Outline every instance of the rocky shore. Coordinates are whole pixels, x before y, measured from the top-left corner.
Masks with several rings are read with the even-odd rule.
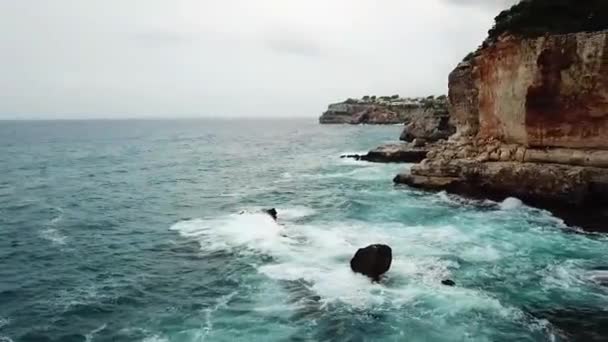
[[[596,18],[608,19],[605,5],[595,2],[597,8],[584,8],[591,13],[581,13],[580,24],[559,26],[572,29],[566,33],[549,27],[540,35],[538,27],[525,28],[531,22],[524,20],[535,15],[552,16],[551,12],[530,12],[544,10],[542,1],[531,1],[515,6],[497,17],[497,24],[481,48],[466,58],[449,76],[449,110],[456,133],[446,141],[430,148],[426,159],[406,173],[397,176],[394,182],[418,188],[432,190],[445,190],[460,194],[494,198],[517,197],[530,204],[549,209],[572,223],[588,228],[608,230],[608,114],[608,22]],[[585,20],[590,20],[599,25],[586,27]]]

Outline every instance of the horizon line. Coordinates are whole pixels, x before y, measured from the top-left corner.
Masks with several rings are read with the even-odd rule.
[[[233,116],[229,117],[209,116],[179,116],[175,117],[155,116],[145,116],[143,117],[90,117],[78,118],[74,117],[40,118],[35,117],[27,118],[0,118],[0,122],[13,121],[124,121],[147,120],[237,120],[260,119],[282,119],[286,120],[293,119],[314,119],[319,117],[317,116],[293,116],[289,117],[283,116]]]

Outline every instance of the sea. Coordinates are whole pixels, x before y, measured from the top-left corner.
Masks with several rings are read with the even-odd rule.
[[[398,138],[401,126],[321,126],[313,119],[188,119],[172,120],[0,121],[0,341],[146,341],[428,341],[608,341],[608,236],[571,227],[547,211],[527,206],[514,197],[500,202],[468,199],[442,192],[427,192],[392,184],[393,176],[412,167],[406,164],[375,164],[340,158],[343,154],[360,153]],[[348,263],[358,248],[380,243],[393,247],[393,265],[379,284],[352,272]],[[266,208],[277,208],[277,222],[261,211]],[[457,283],[454,287],[441,285],[447,278]]]

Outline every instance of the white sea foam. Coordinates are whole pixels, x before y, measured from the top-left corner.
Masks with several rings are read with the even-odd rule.
[[[303,207],[280,208],[276,208],[278,215],[279,219],[294,220],[314,215],[315,214],[315,210],[311,208],[301,206]]]
[[[442,252],[448,253],[453,244],[469,243],[472,238],[456,226],[407,226],[397,223],[371,225],[360,222],[325,223],[312,225],[302,225],[286,219],[284,228],[264,214],[248,214],[229,215],[222,218],[207,220],[200,219],[180,222],[170,227],[183,236],[196,239],[205,251],[222,250],[247,250],[272,255],[274,262],[256,266],[260,273],[271,279],[285,281],[305,280],[308,289],[319,295],[321,305],[338,302],[361,308],[380,305],[403,306],[421,300],[430,300],[447,307],[454,312],[470,310],[480,310],[499,311],[499,315],[508,315],[511,309],[502,306],[500,302],[480,291],[446,287],[441,285],[442,280],[451,278],[452,272],[460,267],[457,261],[436,256]],[[393,263],[386,282],[379,284],[370,282],[368,278],[350,271],[349,261],[356,249],[373,243],[384,243],[393,246]],[[498,258],[498,252],[491,247],[472,249],[466,259],[491,260]],[[299,216],[309,211],[302,210]]]
[[[487,261],[487,262],[500,260],[501,254],[495,247],[488,245],[484,246],[474,246],[464,249],[461,255],[462,258],[469,261]]]
[[[40,232],[40,236],[44,239],[48,240],[49,241],[54,245],[61,246],[66,244],[67,237],[62,234],[61,233],[58,229],[53,228],[50,228],[43,230]]]
[[[66,244],[67,237],[61,233],[57,226],[64,217],[64,212],[62,208],[57,207],[52,209],[57,212],[54,217],[48,222],[47,228],[40,231],[40,237],[51,242],[54,245],[58,246],[62,246]]]
[[[523,202],[517,198],[509,197],[502,201],[499,205],[500,209],[506,211],[510,210],[514,210],[522,207],[523,206]]]
[[[578,263],[580,261],[574,260],[567,260],[561,263],[557,263],[547,266],[541,273],[542,277],[541,286],[546,289],[557,289],[582,290],[588,281],[582,268]]]
[[[284,227],[275,222],[269,215],[262,213],[245,213],[229,215],[223,218],[208,220],[198,219],[179,222],[172,226],[171,229],[177,231],[183,236],[198,239],[202,249],[206,251],[213,251],[224,250],[234,248],[246,248],[266,252],[282,248],[287,248],[290,239],[282,235]]]
[[[142,342],[168,342],[169,340],[168,338],[158,335],[152,335],[154,336],[150,336],[143,339]]]

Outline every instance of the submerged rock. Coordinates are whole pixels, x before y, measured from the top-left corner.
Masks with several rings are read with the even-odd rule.
[[[375,244],[367,247],[359,249],[351,260],[350,265],[353,272],[364,274],[375,281],[379,281],[381,276],[389,270],[392,262],[392,250],[388,245]]]
[[[452,287],[456,285],[456,284],[453,280],[449,280],[449,279],[447,280],[443,280],[442,283],[443,285]]]

